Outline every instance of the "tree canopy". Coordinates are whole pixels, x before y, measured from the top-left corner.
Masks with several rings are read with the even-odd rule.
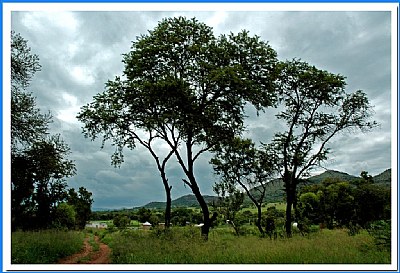
[[[19,34],[11,31],[11,165],[11,198],[12,228],[47,228],[53,224],[54,217],[62,216],[66,219],[61,221],[70,224],[73,213],[70,213],[70,207],[63,205],[57,209],[60,203],[64,202],[68,195],[67,190],[66,178],[74,175],[76,170],[74,162],[68,158],[71,150],[59,135],[51,135],[49,131],[49,123],[53,121],[50,113],[44,115],[36,105],[36,98],[27,90],[35,73],[40,70],[39,57],[32,53],[27,41]]]
[[[277,86],[279,100],[283,110],[278,113],[276,117],[286,125],[286,131],[276,133],[271,143],[263,145],[265,149],[274,163],[284,182],[287,200],[286,218],[287,216],[286,230],[290,237],[291,231],[291,210],[296,200],[296,188],[302,178],[306,177],[311,169],[318,166],[327,159],[329,152],[328,142],[335,136],[341,133],[358,129],[365,131],[369,130],[376,126],[375,122],[371,121],[372,113],[372,108],[365,93],[360,90],[353,93],[347,93],[345,89],[346,83],[344,77],[317,68],[299,60],[293,60],[280,63],[280,75]]]
[[[274,83],[276,76],[275,68],[277,63],[276,53],[271,47],[256,36],[250,37],[245,30],[237,34],[214,36],[210,27],[194,19],[178,18],[165,18],[151,31],[138,37],[132,44],[131,51],[124,55],[123,62],[125,66],[123,77],[118,77],[113,81],[109,81],[104,92],[94,97],[94,102],[83,107],[78,117],[84,124],[85,135],[93,139],[101,135],[104,141],[110,140],[117,148],[113,158],[117,163],[121,161],[123,147],[134,148],[140,133],[144,133],[152,139],[156,138],[166,142],[177,159],[185,175],[184,182],[193,192],[202,208],[204,219],[203,234],[207,236],[211,222],[208,207],[201,193],[199,184],[195,177],[194,164],[201,154],[210,151],[222,143],[240,133],[243,127],[244,109],[245,103],[251,103],[259,110],[274,103]]]

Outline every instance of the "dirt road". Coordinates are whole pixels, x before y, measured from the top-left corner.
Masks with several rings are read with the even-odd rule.
[[[62,264],[106,264],[110,263],[110,256],[109,258],[111,252],[110,248],[99,240],[98,236],[94,236],[95,243],[99,246],[99,250],[95,252],[89,242],[89,237],[86,237],[84,241],[84,247],[81,252],[62,259],[57,263]]]

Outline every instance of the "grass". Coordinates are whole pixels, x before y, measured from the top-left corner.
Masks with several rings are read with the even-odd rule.
[[[68,231],[45,230],[47,231],[28,232],[17,231],[12,233],[12,264],[44,264],[55,263],[60,259],[78,252],[82,249],[85,234],[81,232]]]
[[[99,251],[100,247],[98,243],[95,240],[95,236],[93,234],[89,234],[89,238],[88,242],[91,246],[93,251]]]
[[[237,237],[229,233],[224,232],[211,233],[207,242],[200,239],[199,230],[194,228],[175,228],[167,233],[161,233],[137,231],[126,231],[107,234],[104,239],[112,249],[112,263],[141,264],[275,264],[376,264],[390,263],[390,252],[378,251],[373,242],[373,238],[365,232],[354,236],[349,236],[346,230],[324,230],[306,237],[297,235],[290,239],[271,240],[253,235],[249,236]]]

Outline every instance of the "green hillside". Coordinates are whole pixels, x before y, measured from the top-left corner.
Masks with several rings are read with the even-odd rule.
[[[172,201],[172,207],[194,207],[198,208],[200,207],[196,198],[193,194],[189,194],[178,198]],[[142,207],[152,209],[165,209],[165,202],[151,202]],[[218,197],[205,195],[206,196],[203,196],[206,202],[209,203],[218,199]]]
[[[391,184],[391,169],[388,169],[386,170],[380,174],[377,175],[373,177],[373,179],[376,184],[380,184],[388,186],[392,185]]]
[[[337,179],[350,182],[360,178],[346,173],[333,170],[328,170],[323,173],[311,177],[305,180],[300,186],[303,185],[318,184],[322,182],[327,179]],[[276,203],[284,201],[284,187],[282,179],[274,179],[268,184],[266,193],[264,201],[266,203]],[[194,195],[193,194],[189,194],[176,199],[172,201],[172,207],[195,207],[199,208],[199,205]],[[373,177],[375,183],[387,186],[391,186],[391,169],[389,169]],[[165,202],[152,202],[147,204],[143,207],[151,209],[165,209]],[[207,203],[211,203],[219,198],[216,196],[212,196],[206,195],[204,197]],[[252,204],[252,201],[245,195],[244,206],[248,206]],[[260,194],[257,187],[250,190],[256,197],[259,193]]]

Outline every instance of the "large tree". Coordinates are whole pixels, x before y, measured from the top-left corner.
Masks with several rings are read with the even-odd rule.
[[[366,94],[360,90],[353,93],[346,93],[345,88],[346,84],[345,77],[324,71],[299,60],[293,60],[282,63],[278,88],[279,98],[282,110],[277,114],[277,118],[283,121],[286,126],[285,130],[276,134],[271,143],[264,146],[270,158],[274,159],[277,168],[281,175],[285,186],[287,206],[286,211],[286,234],[291,237],[292,208],[296,201],[296,193],[297,187],[302,178],[307,177],[309,172],[312,168],[320,166],[323,161],[327,159],[329,151],[328,144],[333,137],[339,134],[357,129],[365,131],[374,127],[376,123],[370,121],[372,110]]]
[[[49,136],[48,126],[52,119],[50,114],[42,114],[40,109],[36,107],[36,100],[27,89],[35,73],[41,69],[38,56],[32,53],[27,41],[15,32],[11,32],[11,199],[12,225],[13,229],[20,227],[25,224],[34,225],[38,227],[45,227],[51,222],[50,215],[55,206],[65,198],[66,190],[65,177],[75,174],[75,167],[73,162],[67,158],[70,152],[69,148],[58,135]]]
[[[208,205],[203,198],[195,173],[195,162],[204,154],[241,131],[244,117],[243,109],[246,102],[252,103],[259,109],[271,105],[276,63],[276,53],[267,43],[260,41],[258,37],[250,37],[246,31],[234,35],[214,37],[211,28],[196,20],[181,17],[164,19],[149,33],[140,36],[132,44],[131,51],[124,55],[125,68],[123,77],[109,82],[104,93],[96,97],[93,103],[84,107],[78,118],[84,122],[86,134],[93,138],[102,133],[105,140],[110,139],[118,146],[117,153],[124,147],[134,148],[137,141],[143,144],[138,138],[140,133],[147,133],[147,139],[156,139],[168,144],[170,152],[174,154],[185,175],[184,182],[192,190],[202,208],[204,224],[201,233],[207,237],[212,220],[209,214]]]

